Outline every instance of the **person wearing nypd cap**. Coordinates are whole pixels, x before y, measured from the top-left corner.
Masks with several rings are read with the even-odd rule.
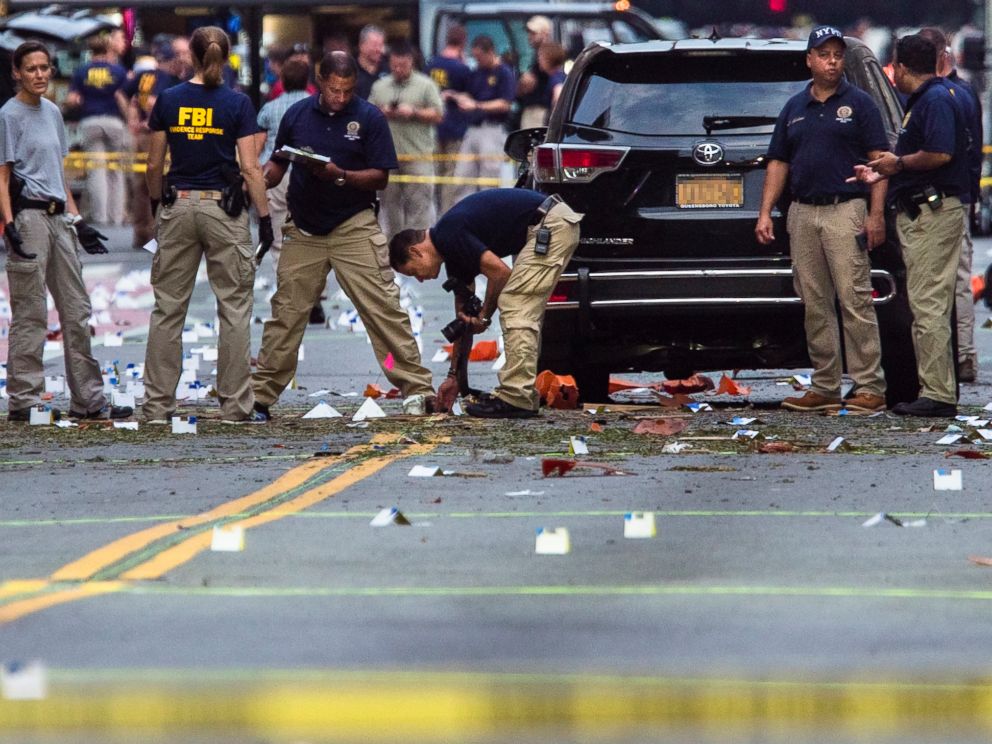
[[[914,320],[912,328],[921,393],[916,401],[894,405],[893,414],[945,418],[958,413],[951,322],[965,208],[961,197],[967,198],[972,180],[969,165],[970,132],[965,112],[944,79],[937,75],[937,47],[920,33],[901,37],[896,44],[894,67],[896,86],[910,97],[894,153],[887,153],[853,169],[854,178],[867,183],[889,179],[888,198],[897,211],[896,225],[907,273],[907,296]]]
[[[809,36],[806,61],[813,77],[809,84],[786,103],[776,123],[768,152],[767,172],[755,234],[758,241],[766,246],[776,240],[772,212],[786,189],[792,194],[786,222],[796,291],[803,301],[808,351],[813,368],[811,389],[800,397],[785,398],[781,406],[796,411],[850,410],[868,412],[884,410],[886,403],[878,323],[872,303],[869,251],[885,241],[885,183],[866,188],[863,184],[846,182],[855,164],[879,157],[889,147],[880,112],[869,95],[844,80],[845,42],[842,32],[831,26],[817,26]],[[842,405],[841,378],[844,360],[835,303],[840,306],[848,371],[855,385]]]
[[[289,219],[283,229],[283,249],[277,269],[277,288],[271,302],[273,318],[265,326],[253,382],[256,412],[265,417],[296,373],[298,353],[310,313],[331,271],[359,314],[383,374],[405,397],[415,412],[420,398],[428,409],[434,396],[430,372],[423,365],[407,312],[400,306],[400,296],[389,261],[387,242],[375,216],[376,191],[386,188],[390,171],[399,166],[387,119],[378,108],[357,95],[358,65],[346,51],[331,51],[322,57],[317,70],[318,93],[295,103],[284,114],[277,133],[274,153],[263,169],[267,189],[281,183],[288,169],[287,154],[294,158],[287,195]],[[283,147],[312,153],[317,157],[308,159]]]
[[[7,363],[10,422],[29,422],[31,409],[40,404],[45,388],[44,347],[48,328],[47,291],[51,292],[59,317],[63,337],[66,377],[70,394],[70,417],[92,419],[126,418],[133,413],[131,408],[108,405],[100,368],[91,351],[90,321],[91,309],[78,252],[80,246],[90,254],[106,254],[105,237],[81,219],[63,170],[63,159],[69,153],[63,120],[56,105],[45,98],[54,68],[49,50],[39,41],[26,41],[12,55],[13,76],[20,90],[0,108],[0,212],[4,226],[4,238],[10,251],[6,266],[12,312]]]

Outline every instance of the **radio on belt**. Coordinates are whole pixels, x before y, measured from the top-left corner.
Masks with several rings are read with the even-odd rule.
[[[545,226],[544,227],[543,222],[536,232],[535,253],[542,256],[547,254],[549,249],[551,234],[551,229]]]

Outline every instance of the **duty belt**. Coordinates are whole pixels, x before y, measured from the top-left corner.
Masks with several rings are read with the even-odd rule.
[[[541,223],[547,214],[556,206],[564,201],[560,195],[556,194],[552,194],[545,199],[537,208],[534,213],[529,224],[533,226]]]
[[[820,195],[804,198],[796,198],[795,201],[805,205],[814,205],[819,206],[834,205],[857,199],[866,199],[867,195],[860,193],[841,193],[843,194],[825,195]]]
[[[898,194],[893,201],[897,211],[905,214],[913,221],[920,215],[922,205],[930,205],[930,196],[923,191],[910,193],[906,192]],[[933,193],[939,200],[950,196],[958,196],[938,189],[934,189]]]
[[[27,210],[39,210],[44,211],[50,215],[62,215],[65,211],[65,202],[57,199],[40,200],[23,198],[18,198],[14,206],[16,211]]]
[[[179,189],[177,192],[177,198],[190,198],[197,194],[198,194],[200,199],[220,201],[224,194],[218,190],[183,190]]]

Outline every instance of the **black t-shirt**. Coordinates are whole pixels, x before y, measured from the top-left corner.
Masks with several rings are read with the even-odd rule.
[[[466,283],[472,282],[479,273],[481,256],[487,249],[502,257],[518,254],[526,243],[528,230],[537,209],[546,198],[545,194],[526,189],[501,188],[478,192],[464,198],[448,211],[430,231],[431,240],[444,260],[447,275]]]
[[[258,133],[256,114],[248,97],[223,86],[216,88],[186,82],[163,91],[156,100],[148,122],[151,131],[166,131],[171,160],[169,184],[180,189],[220,190],[227,184],[221,169],[225,164],[236,167],[236,144],[238,139]]]

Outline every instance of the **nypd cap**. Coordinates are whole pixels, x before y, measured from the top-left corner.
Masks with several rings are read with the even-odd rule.
[[[820,46],[831,39],[836,39],[840,41],[842,45],[846,47],[846,43],[842,32],[835,27],[827,25],[822,25],[814,28],[808,37],[807,51],[811,50]]]

